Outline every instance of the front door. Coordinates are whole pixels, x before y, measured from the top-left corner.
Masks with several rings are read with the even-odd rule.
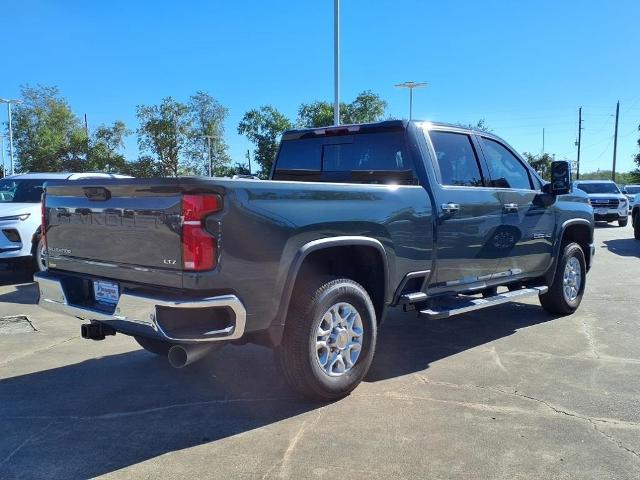
[[[462,285],[468,285],[489,280],[496,271],[499,258],[500,250],[495,248],[495,236],[501,227],[502,217],[502,202],[498,190],[486,185],[486,174],[481,167],[476,145],[468,134],[434,129],[428,132],[436,161],[434,166],[437,170],[438,182],[433,184],[434,195],[437,203],[438,215],[436,235],[436,270],[435,281],[429,286],[433,294],[441,291],[460,290]]]
[[[491,185],[499,190],[503,213],[503,244],[512,243],[509,255],[505,255],[498,266],[499,274],[505,275],[534,274],[546,271],[551,261],[553,241],[556,226],[553,196],[541,192],[539,182],[533,177],[520,159],[505,145],[492,138],[480,137],[479,142],[485,158],[491,180]]]

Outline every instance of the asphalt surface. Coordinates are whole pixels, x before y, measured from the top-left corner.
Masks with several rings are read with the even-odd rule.
[[[396,312],[380,331],[378,352],[368,378],[350,397],[332,404],[304,403],[287,389],[276,370],[270,350],[256,346],[227,347],[183,371],[170,368],[166,360],[141,350],[133,340],[121,334],[96,343],[79,338],[79,322],[44,312],[34,305],[35,287],[12,272],[0,272],[0,316],[26,315],[33,328],[18,321],[0,332],[0,479],[25,478],[69,479],[95,477],[114,478],[451,478],[640,479],[640,242],[632,240],[632,228],[603,227],[596,230],[597,253],[581,309],[572,316],[555,318],[541,311],[536,300],[500,306],[443,321],[417,321],[413,315]]]

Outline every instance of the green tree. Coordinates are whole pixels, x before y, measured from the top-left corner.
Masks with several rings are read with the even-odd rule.
[[[546,153],[535,155],[528,152],[524,152],[523,156],[532,167],[546,180],[550,180],[551,173],[551,162],[553,161],[553,157],[550,154]]]
[[[165,176],[163,171],[162,171],[160,163],[155,160],[152,156],[144,155],[133,161],[129,161],[124,163],[120,170],[120,173],[137,177],[142,178],[161,177]]]
[[[141,152],[153,155],[158,163],[158,171],[161,176],[178,176],[181,155],[188,145],[191,125],[188,106],[175,100],[171,97],[165,97],[159,105],[138,105],[136,114],[139,122],[138,132],[138,145]]]
[[[271,170],[277,151],[279,143],[279,138],[284,131],[293,128],[292,124],[285,116],[271,105],[263,106],[258,109],[253,109],[245,113],[238,127],[238,133],[246,136],[256,147],[254,155],[255,159],[261,167],[260,176],[267,177]]]
[[[87,147],[87,137],[79,119],[73,113],[69,105],[56,87],[44,86],[22,86],[21,91],[22,103],[15,106],[13,110],[13,137],[18,166],[18,170],[36,172],[69,170],[84,171],[88,168],[85,163]]]
[[[117,172],[121,172],[125,167],[126,161],[124,155],[121,151],[124,147],[124,138],[131,133],[131,132],[122,121],[116,121],[111,126],[105,125],[101,125],[91,134],[88,161],[87,161],[92,171]]]
[[[367,123],[381,120],[384,116],[387,106],[387,102],[383,100],[376,94],[368,90],[360,93],[353,102],[348,104],[344,103],[340,103],[340,120],[341,124],[346,124]],[[316,101],[300,105],[298,112],[297,125],[301,127],[310,128],[328,126],[333,125],[333,104],[325,101]]]
[[[211,157],[214,174],[219,175],[224,173],[230,162],[227,145],[224,139],[225,132],[224,127],[224,122],[228,114],[228,109],[218,102],[214,97],[203,91],[198,91],[195,95],[191,96],[188,104],[191,127],[187,152],[189,167],[195,174],[208,174],[208,150],[210,141]]]

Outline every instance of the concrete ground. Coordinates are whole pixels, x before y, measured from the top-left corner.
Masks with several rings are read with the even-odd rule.
[[[268,349],[251,346],[225,348],[200,363],[183,370],[172,370],[165,360],[141,350],[133,340],[121,334],[98,343],[79,339],[79,322],[44,312],[34,305],[34,285],[0,271],[0,316],[26,314],[37,331],[0,330],[0,478],[72,479],[93,477],[116,478],[383,478],[640,479],[640,242],[632,240],[632,229],[602,226],[596,230],[597,254],[581,309],[572,316],[557,319],[541,311],[536,301],[505,305],[443,321],[425,322],[400,312],[392,315],[379,334],[379,350],[368,378],[349,398],[327,405],[301,402],[283,384]]]

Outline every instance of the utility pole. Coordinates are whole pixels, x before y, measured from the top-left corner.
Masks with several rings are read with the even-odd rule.
[[[576,143],[578,149],[577,152],[576,175],[576,179],[579,180],[580,176],[580,163],[581,141],[582,121],[582,117],[581,115],[582,111],[582,107],[579,107],[578,132],[578,139]]]
[[[7,176],[7,173],[5,163],[5,151],[4,140],[6,136],[1,134],[0,135],[1,154],[2,162],[2,166],[3,178]]]
[[[334,125],[340,125],[340,109],[339,74],[339,22],[340,4],[339,0],[334,0]]]
[[[250,176],[252,173],[251,158],[250,154],[250,150],[248,148],[246,155],[248,161],[249,171]]]
[[[409,120],[412,120],[412,116],[413,94],[413,89],[418,88],[426,87],[428,84],[425,82],[421,82],[408,81],[395,85],[396,87],[409,89],[410,93],[409,116]]]
[[[208,135],[204,135],[204,136],[207,140],[208,159],[209,169],[208,167],[209,177],[213,177],[213,174],[212,157],[211,152],[211,140],[212,136]]]
[[[619,112],[620,102],[618,101],[616,106],[615,125],[614,134],[613,157],[612,175],[612,179],[615,183],[616,164],[617,146],[618,132]]]

